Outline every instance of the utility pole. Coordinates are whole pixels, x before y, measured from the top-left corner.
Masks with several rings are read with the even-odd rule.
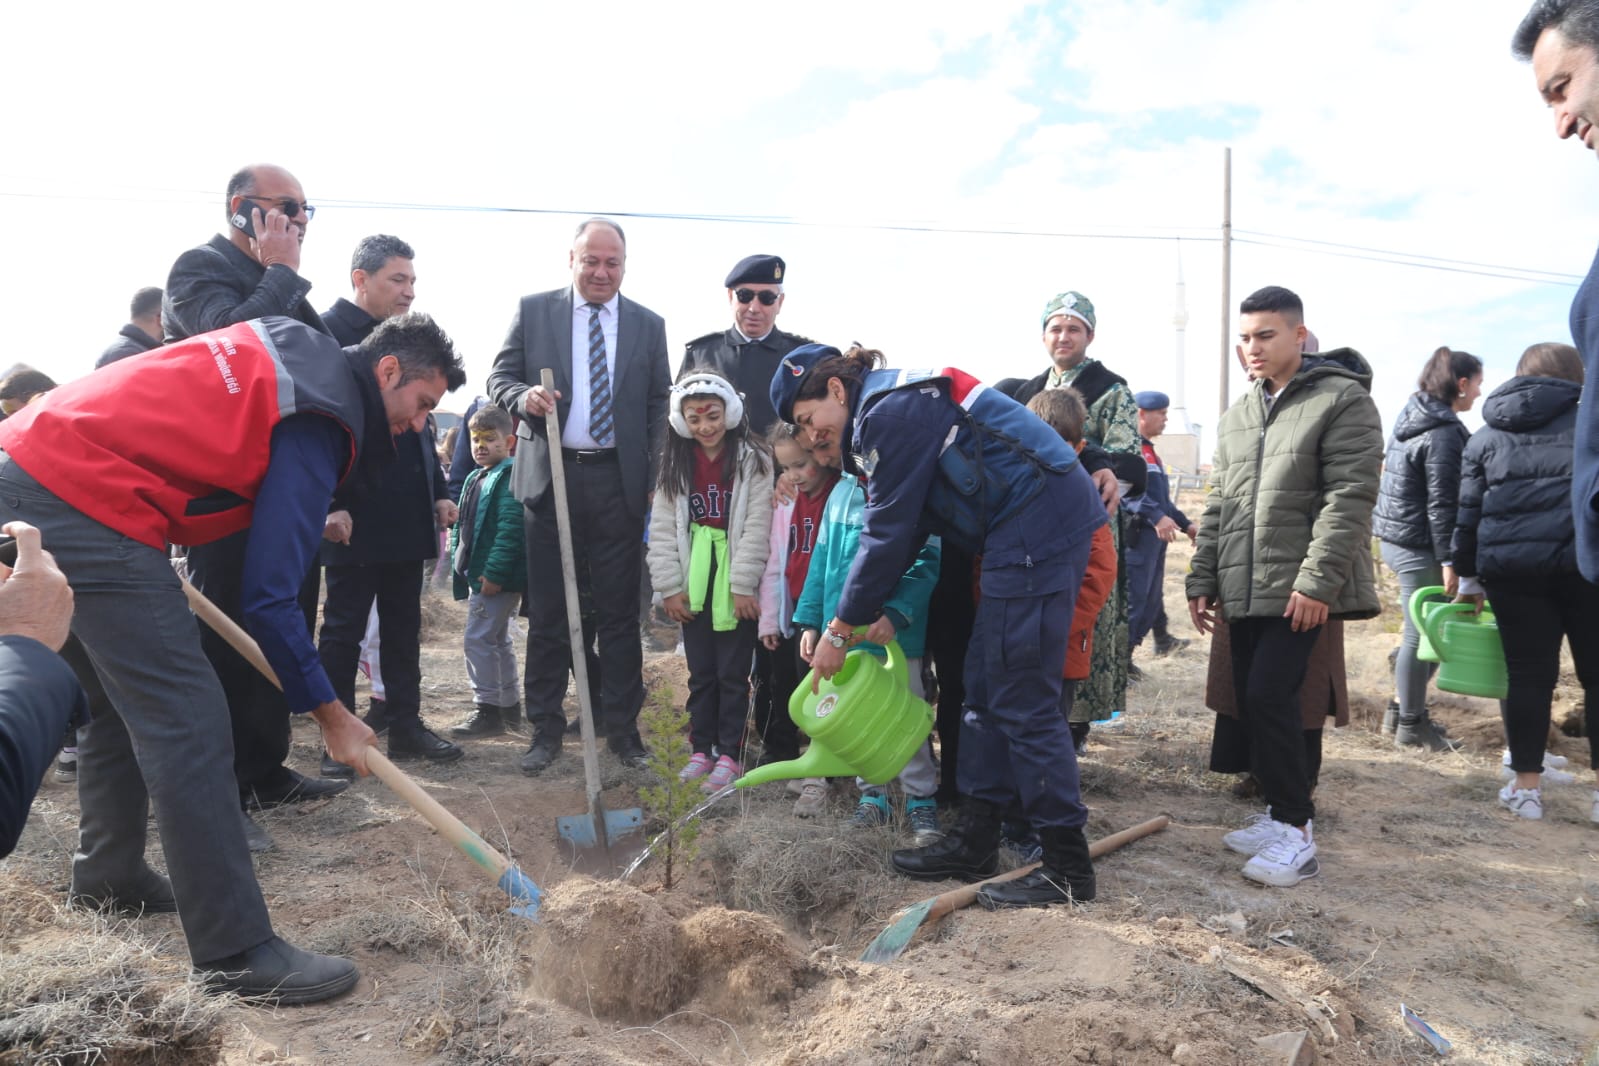
[[[1230,286],[1232,224],[1231,215],[1231,150],[1229,146],[1225,151],[1223,220],[1222,224],[1221,333],[1219,396],[1217,425],[1228,408],[1230,395],[1230,374],[1234,359],[1231,340],[1233,333]]]

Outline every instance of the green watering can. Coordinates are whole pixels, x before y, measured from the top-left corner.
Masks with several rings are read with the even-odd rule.
[[[855,776],[875,785],[887,784],[899,774],[931,732],[934,720],[933,707],[910,692],[906,660],[897,641],[886,645],[886,662],[866,650],[851,651],[833,678],[820,681],[816,694],[812,692],[809,672],[789,698],[789,715],[812,742],[798,759],[758,767],[737,780],[736,786],[745,788],[775,780],[811,777]]]
[[[1443,586],[1425,586],[1417,589],[1409,601],[1408,610],[1411,623],[1419,635],[1419,644],[1417,654],[1419,660],[1432,663],[1440,662],[1439,656],[1427,636],[1425,628],[1425,619],[1437,608],[1451,602]]]
[[[1507,674],[1500,636],[1493,616],[1485,611],[1479,616],[1471,603],[1453,603],[1438,606],[1425,616],[1425,633],[1439,655],[1440,667],[1436,677],[1438,688],[1445,691],[1503,700],[1507,692]]]

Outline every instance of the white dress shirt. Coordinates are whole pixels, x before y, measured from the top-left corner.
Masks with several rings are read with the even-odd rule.
[[[571,390],[571,407],[562,428],[562,446],[570,449],[593,450],[601,447],[591,436],[589,422],[590,404],[589,339],[590,306],[574,288],[573,294]],[[607,367],[612,385],[613,442],[618,414],[615,402],[615,387],[619,307],[619,294],[615,294],[599,310],[599,320],[605,340]]]

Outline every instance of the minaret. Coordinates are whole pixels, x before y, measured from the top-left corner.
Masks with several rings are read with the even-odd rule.
[[[1180,242],[1178,248],[1178,274],[1176,286],[1176,307],[1173,319],[1175,330],[1175,365],[1170,396],[1171,402],[1165,434],[1192,434],[1196,431],[1190,425],[1186,411],[1185,380],[1185,331],[1189,316],[1186,307],[1185,284],[1183,277]]]

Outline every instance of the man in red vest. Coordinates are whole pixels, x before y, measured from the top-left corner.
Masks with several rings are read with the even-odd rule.
[[[353,476],[367,477],[394,453],[392,435],[420,426],[445,391],[464,384],[464,372],[448,338],[426,315],[408,314],[383,323],[359,348],[344,353],[333,339],[289,318],[271,317],[228,326],[112,365],[55,390],[0,426],[0,523],[23,519],[42,530],[77,596],[73,628],[109,693],[113,711],[92,721],[80,741],[80,840],[71,878],[74,898],[127,911],[177,910],[196,969],[213,987],[282,1003],[311,1003],[346,992],[359,977],[350,961],[302,952],[275,936],[247,850],[233,772],[232,741],[225,696],[205,656],[181,586],[167,559],[167,543],[196,546],[245,530],[242,615],[282,684],[290,711],[315,717],[331,755],[363,772],[373,733],[337,700],[305,628],[296,595],[321,538],[333,489]],[[146,815],[153,806],[171,883],[144,861]]]

